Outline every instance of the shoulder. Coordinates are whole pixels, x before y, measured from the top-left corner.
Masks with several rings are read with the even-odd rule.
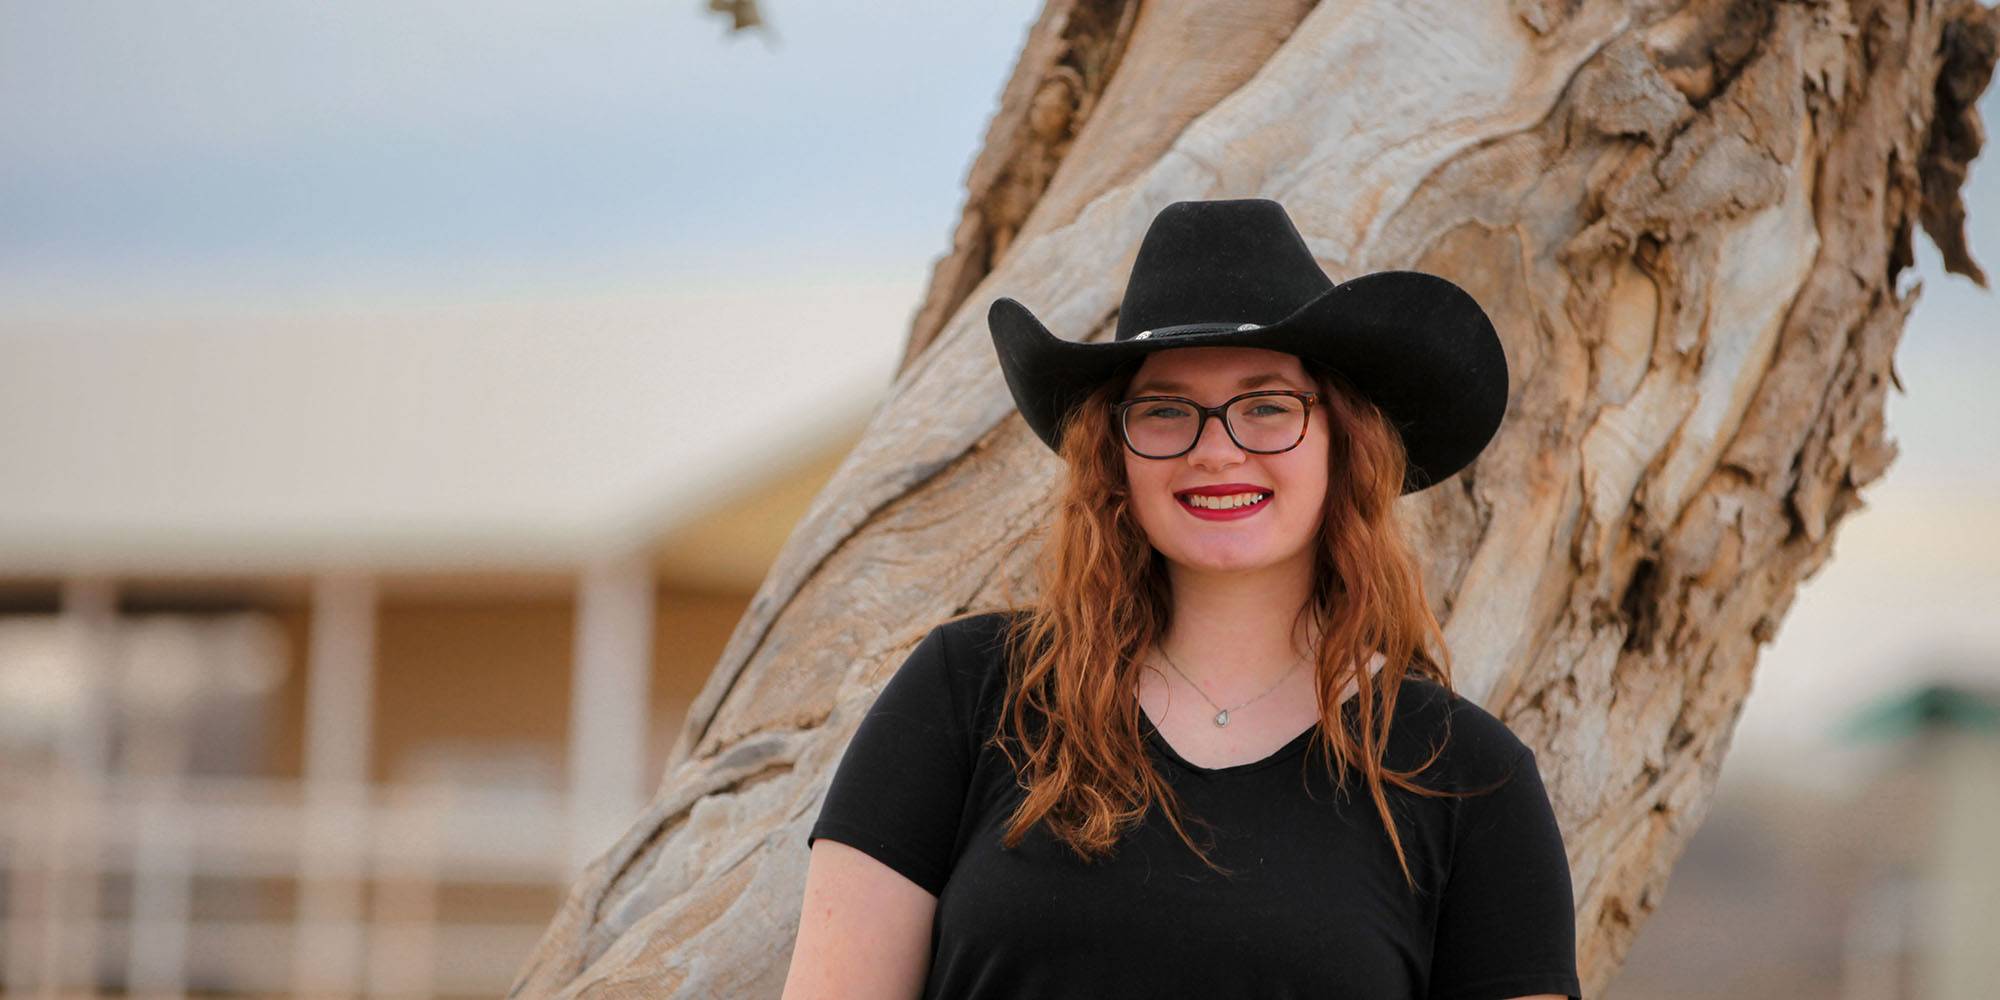
[[[1504,722],[1476,702],[1427,678],[1405,677],[1400,687],[1391,728],[1390,746],[1403,758],[1396,763],[1402,768],[1421,764],[1436,749],[1440,777],[1459,787],[1478,787],[1506,777],[1530,748]]]
[[[1012,621],[1023,612],[1003,610],[958,615],[935,624],[919,643],[917,657],[925,661],[925,669],[943,675],[955,701],[963,709],[975,715],[981,714],[998,693],[1005,680],[1007,632]]]
[[[962,650],[962,655],[977,657],[992,656],[999,652],[999,643],[1014,619],[1026,613],[1018,610],[998,610],[957,615],[936,625],[933,630],[957,651]]]
[[[925,638],[925,644],[934,646],[942,656],[951,662],[953,672],[961,676],[965,682],[978,685],[989,675],[998,672],[1005,659],[1008,633],[1012,622],[1022,612],[1002,610],[957,615],[936,624]]]

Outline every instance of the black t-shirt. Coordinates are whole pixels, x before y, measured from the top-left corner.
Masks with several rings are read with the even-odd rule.
[[[1086,864],[1038,823],[1013,851],[999,842],[1021,792],[1005,754],[982,745],[998,723],[1005,676],[999,644],[1005,611],[940,624],[921,641],[880,693],[845,751],[806,843],[823,836],[858,848],[937,896],[925,998],[1296,997],[1492,1000],[1544,993],[1579,997],[1570,877],[1563,842],[1530,749],[1487,711],[1427,680],[1408,678],[1399,694],[1384,763],[1402,770],[1423,762],[1432,743],[1445,743],[1446,754],[1415,780],[1431,788],[1474,789],[1513,775],[1498,791],[1467,798],[1425,798],[1385,785],[1420,895],[1411,896],[1376,807],[1357,771],[1338,792],[1319,753],[1314,727],[1262,760],[1213,769],[1188,764],[1141,715],[1150,758],[1183,802],[1183,825],[1233,877],[1214,873],[1180,840],[1157,805],[1119,844],[1115,855]]]

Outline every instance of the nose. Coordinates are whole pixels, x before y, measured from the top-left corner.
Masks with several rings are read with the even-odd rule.
[[[1190,463],[1204,468],[1215,468],[1238,463],[1244,460],[1246,454],[1230,436],[1221,416],[1216,415],[1204,420],[1194,447],[1187,456]]]

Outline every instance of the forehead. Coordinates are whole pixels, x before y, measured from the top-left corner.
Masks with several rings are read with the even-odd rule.
[[[1192,347],[1156,351],[1148,354],[1130,382],[1128,394],[1158,391],[1187,391],[1234,392],[1242,388],[1246,379],[1269,374],[1280,378],[1259,382],[1258,387],[1284,387],[1311,389],[1311,380],[1298,357],[1288,353],[1259,348],[1235,347]]]

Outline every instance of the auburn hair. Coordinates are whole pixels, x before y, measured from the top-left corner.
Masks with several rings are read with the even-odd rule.
[[[1146,756],[1136,693],[1142,665],[1137,656],[1168,630],[1173,606],[1164,557],[1154,550],[1131,508],[1120,441],[1110,409],[1139,367],[1135,361],[1099,385],[1064,418],[1060,452],[1068,471],[1033,572],[1040,586],[1037,602],[1014,613],[1004,635],[1008,679],[998,728],[988,741],[1006,754],[1025,793],[1001,839],[1012,849],[1038,821],[1085,862],[1114,852],[1123,831],[1140,823],[1156,801],[1181,840],[1212,870],[1227,875],[1189,835],[1181,820],[1182,804]],[[1451,691],[1450,662],[1442,630],[1428,606],[1420,571],[1395,514],[1407,466],[1402,441],[1382,411],[1326,365],[1300,358],[1320,389],[1328,435],[1328,476],[1310,597],[1297,614],[1316,618],[1321,637],[1315,667],[1321,718],[1314,741],[1344,791],[1350,767],[1360,770],[1411,891],[1417,889],[1384,789],[1385,782],[1426,797],[1466,794],[1424,788],[1412,780],[1438,758],[1439,746],[1413,771],[1393,771],[1381,762],[1403,677],[1424,676]],[[1336,698],[1351,678],[1359,733],[1349,733]],[[1373,677],[1365,667],[1378,651],[1385,661]]]

